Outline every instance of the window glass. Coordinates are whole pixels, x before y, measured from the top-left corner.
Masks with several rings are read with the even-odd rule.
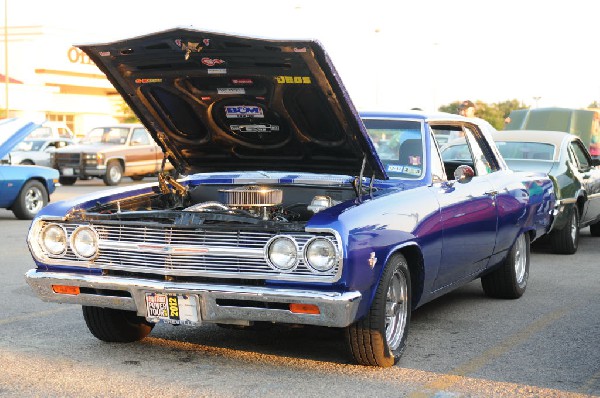
[[[490,173],[493,171],[491,163],[488,158],[484,153],[478,142],[476,132],[469,128],[465,126],[465,131],[468,144],[469,144],[474,164],[474,168],[477,175],[485,175]]]
[[[390,178],[419,179],[424,175],[424,157],[423,144],[422,123],[418,121],[394,120],[364,119],[365,126],[386,172]]]
[[[496,141],[496,144],[502,156],[506,159],[528,159],[551,160],[554,158],[555,146],[547,143],[525,142],[516,142]]]
[[[132,135],[131,143],[135,145],[149,145],[150,143],[150,138],[146,130],[144,129],[134,129],[134,131]]]
[[[577,159],[579,166],[580,169],[586,169],[590,167],[590,163],[586,154],[583,149],[578,142],[571,142],[570,145]]]
[[[129,131],[129,128],[111,127],[105,128],[97,128],[93,129],[87,134],[86,138],[81,141],[84,143],[98,143],[119,144],[123,144],[126,142]]]
[[[27,141],[23,141],[16,146],[14,150],[17,151],[39,151],[43,145],[45,141],[41,140],[25,140]]]
[[[430,161],[431,166],[432,182],[440,181],[447,181],[446,175],[439,151],[438,145],[436,144],[436,140],[434,135],[432,133],[430,143],[431,163]]]
[[[52,136],[52,132],[51,128],[47,127],[39,127],[29,134],[27,138],[49,138]]]

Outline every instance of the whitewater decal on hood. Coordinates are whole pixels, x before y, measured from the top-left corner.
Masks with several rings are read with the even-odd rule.
[[[230,125],[230,129],[233,131],[246,132],[261,132],[259,133],[279,131],[279,125],[263,124],[255,124],[253,125]]]
[[[213,67],[212,66],[225,64],[225,61],[221,59],[213,59],[208,57],[205,57],[201,58],[201,63],[207,66]]]
[[[276,76],[276,79],[277,83],[282,84],[311,84],[311,78],[308,76]]]
[[[262,108],[255,106],[240,105],[236,106],[225,106],[225,113],[227,118],[264,118],[264,114]]]
[[[223,95],[236,95],[245,94],[245,89],[243,88],[217,88],[217,93]]]

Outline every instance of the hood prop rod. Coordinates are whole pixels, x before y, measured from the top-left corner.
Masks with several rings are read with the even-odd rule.
[[[354,181],[354,186],[355,192],[359,200],[359,202],[361,197],[363,189],[363,177],[366,164],[366,155],[363,159],[362,164],[359,175]]]

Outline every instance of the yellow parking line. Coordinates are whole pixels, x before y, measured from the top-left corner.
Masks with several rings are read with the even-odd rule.
[[[68,308],[59,308],[57,309],[49,310],[33,313],[12,317],[4,319],[0,319],[0,325],[4,325],[14,323],[19,321],[32,319],[34,318],[52,315],[61,312],[68,310]]]
[[[586,394],[590,394],[590,392],[594,386],[598,383],[600,383],[600,371],[599,371],[592,376],[579,390],[580,393]]]
[[[433,391],[444,390],[459,382],[466,375],[472,373],[481,368],[494,359],[499,357],[527,339],[537,332],[554,322],[566,314],[569,309],[563,308],[548,314],[534,322],[524,329],[497,345],[485,351],[479,356],[471,360],[430,382],[421,387],[425,390]],[[408,396],[411,398],[421,398],[430,395],[424,391],[415,391]]]

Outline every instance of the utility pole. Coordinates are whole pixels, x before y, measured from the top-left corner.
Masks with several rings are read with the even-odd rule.
[[[4,40],[5,72],[5,114],[5,118],[9,118],[9,82],[8,59],[8,0],[4,0],[4,10],[5,14],[4,19]]]

